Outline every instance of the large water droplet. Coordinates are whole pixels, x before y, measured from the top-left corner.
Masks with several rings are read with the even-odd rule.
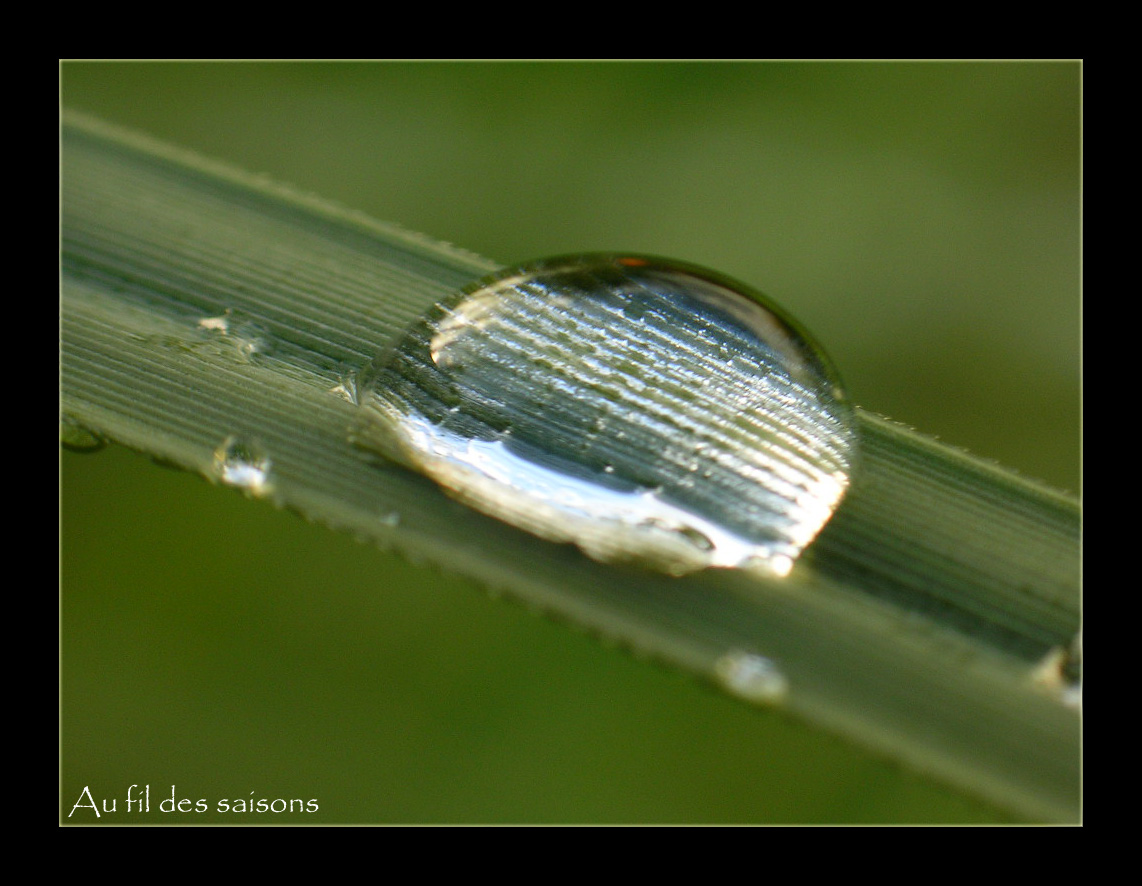
[[[368,370],[355,441],[432,478],[452,495],[487,513],[546,539],[575,543],[590,556],[603,562],[636,562],[673,575],[710,567],[745,568],[783,576],[833,513],[848,485],[856,445],[852,411],[829,363],[797,325],[762,297],[733,281],[697,267],[644,257],[589,255],[535,262],[484,279],[428,311]]]

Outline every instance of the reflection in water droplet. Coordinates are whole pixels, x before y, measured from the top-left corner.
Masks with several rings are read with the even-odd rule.
[[[213,467],[214,476],[222,483],[242,490],[251,496],[261,497],[273,490],[270,475],[272,463],[269,457],[257,443],[229,435],[214,452]]]
[[[104,439],[69,416],[60,414],[60,442],[63,447],[74,452],[88,454],[102,450],[107,443]]]
[[[753,704],[778,704],[784,700],[789,690],[788,681],[772,660],[758,655],[737,650],[721,656],[715,664],[715,672],[720,683],[727,691]]]
[[[527,265],[481,281],[432,309],[371,366],[354,441],[432,478],[451,494],[485,512],[546,539],[573,542],[593,558],[606,562],[635,562],[673,575],[708,567],[734,567],[783,576],[829,518],[847,488],[856,443],[851,409],[826,359],[797,326],[761,297],[713,272],[656,259],[597,255],[556,259]]]

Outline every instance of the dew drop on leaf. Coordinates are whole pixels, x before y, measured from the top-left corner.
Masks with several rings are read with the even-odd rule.
[[[272,463],[268,455],[256,441],[232,435],[226,438],[214,451],[212,469],[213,477],[225,485],[236,488],[253,497],[263,497],[273,490],[270,475]]]
[[[70,451],[80,453],[92,453],[100,451],[105,447],[106,442],[101,436],[70,416],[60,414],[60,442],[62,447]]]
[[[788,680],[772,660],[756,654],[735,650],[720,657],[715,664],[715,674],[720,684],[730,693],[751,703],[761,705],[773,705],[781,703],[786,698],[789,688]]]
[[[353,441],[434,480],[449,494],[494,517],[548,540],[573,543],[599,562],[636,564],[675,576],[710,567],[743,569],[784,576],[831,516],[847,489],[857,444],[852,409],[827,359],[800,327],[770,302],[741,284],[695,266],[643,256],[581,255],[529,263],[479,281],[427,311],[366,372]]]

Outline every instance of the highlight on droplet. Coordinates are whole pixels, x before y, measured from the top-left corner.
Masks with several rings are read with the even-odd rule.
[[[593,559],[609,563],[634,563],[675,576],[710,567],[752,570],[770,576],[785,576],[831,516],[848,488],[857,443],[852,409],[827,358],[800,327],[769,301],[741,284],[699,267],[646,256],[585,254],[526,264],[479,281],[422,315],[365,373],[354,442],[419,472],[474,508],[547,540],[573,543]]]
[[[1052,648],[1034,668],[1031,675],[1033,684],[1056,698],[1065,706],[1081,712],[1082,706],[1082,634],[1081,629],[1067,647],[1059,646]]]
[[[240,490],[253,497],[262,497],[270,493],[273,488],[271,477],[272,461],[262,447],[255,441],[232,435],[225,438],[214,452],[212,464],[212,476],[223,484]]]

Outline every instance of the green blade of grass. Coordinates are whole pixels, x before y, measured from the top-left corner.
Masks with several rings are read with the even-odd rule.
[[[367,459],[348,442],[356,408],[345,395],[358,371],[427,306],[496,266],[482,258],[282,190],[79,117],[64,122],[61,343],[61,409],[68,422],[220,482],[220,455],[237,444],[267,459],[270,479],[250,491],[314,520],[460,572],[650,656],[723,684],[733,654],[756,653],[776,661],[790,689],[782,704],[793,713],[1032,820],[1075,821],[1079,813],[1079,716],[1061,698],[1044,665],[1070,646],[1079,627],[1078,507],[1074,501],[862,412],[859,417],[863,457],[848,500],[790,577],[774,582],[717,570],[677,579],[612,568],[589,560],[570,547],[549,544],[463,507],[422,477]]]

